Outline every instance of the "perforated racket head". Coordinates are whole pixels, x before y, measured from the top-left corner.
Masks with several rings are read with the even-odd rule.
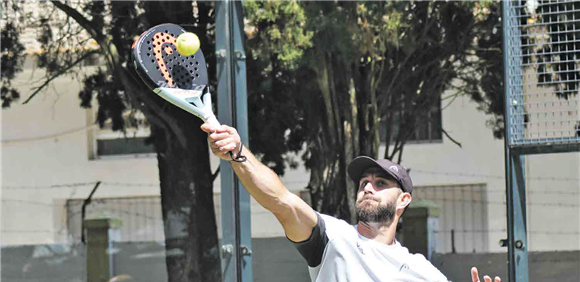
[[[186,89],[201,89],[206,87],[208,83],[208,77],[206,63],[201,49],[191,56],[183,56],[177,52],[176,39],[180,34],[187,32],[181,27],[174,24],[162,24],[154,27],[143,33],[134,43],[132,47],[132,53],[134,65],[139,75],[146,84],[153,90],[160,87]]]

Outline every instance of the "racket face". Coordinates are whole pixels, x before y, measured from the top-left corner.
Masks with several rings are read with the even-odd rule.
[[[161,24],[150,29],[143,33],[132,46],[132,53],[134,64],[138,74],[146,83],[153,90],[160,87],[171,88],[203,90],[208,83],[208,77],[206,63],[201,49],[191,56],[182,56],[177,52],[176,39],[178,36],[186,31],[178,25],[172,24]]]

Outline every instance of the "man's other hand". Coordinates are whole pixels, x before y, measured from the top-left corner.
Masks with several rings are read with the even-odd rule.
[[[471,271],[472,281],[473,282],[480,282],[478,271],[476,267],[472,267]],[[487,276],[488,275],[484,276],[484,282],[492,282],[492,281],[491,277]],[[501,282],[501,278],[497,276],[494,278],[494,282]]]

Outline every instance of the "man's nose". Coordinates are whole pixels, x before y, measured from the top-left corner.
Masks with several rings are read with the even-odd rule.
[[[375,190],[371,182],[368,182],[363,188],[363,192],[364,190],[365,194],[367,193],[371,193],[371,194],[375,192]]]

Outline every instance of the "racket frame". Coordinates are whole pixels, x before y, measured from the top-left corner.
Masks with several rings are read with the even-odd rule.
[[[162,24],[153,27],[142,33],[132,46],[132,57],[134,66],[139,76],[153,92],[172,104],[190,113],[215,126],[221,126],[215,115],[212,108],[211,94],[207,90],[207,81],[197,84],[191,83],[192,89],[185,89],[177,87],[177,82],[158,79],[155,81],[152,72],[157,71],[161,73],[160,66],[157,62],[158,70],[148,69],[144,61],[150,58],[143,58],[142,44],[149,44],[154,40],[153,37],[160,32],[170,30],[174,39],[181,34],[187,32],[181,27],[174,24]],[[207,67],[200,48],[193,56],[202,61],[202,64],[196,66],[196,73],[203,72],[202,80],[207,80]],[[176,44],[163,44],[160,49],[166,52],[169,47],[172,53],[177,51]],[[167,63],[163,62],[165,68]],[[172,43],[171,41],[166,43]]]

